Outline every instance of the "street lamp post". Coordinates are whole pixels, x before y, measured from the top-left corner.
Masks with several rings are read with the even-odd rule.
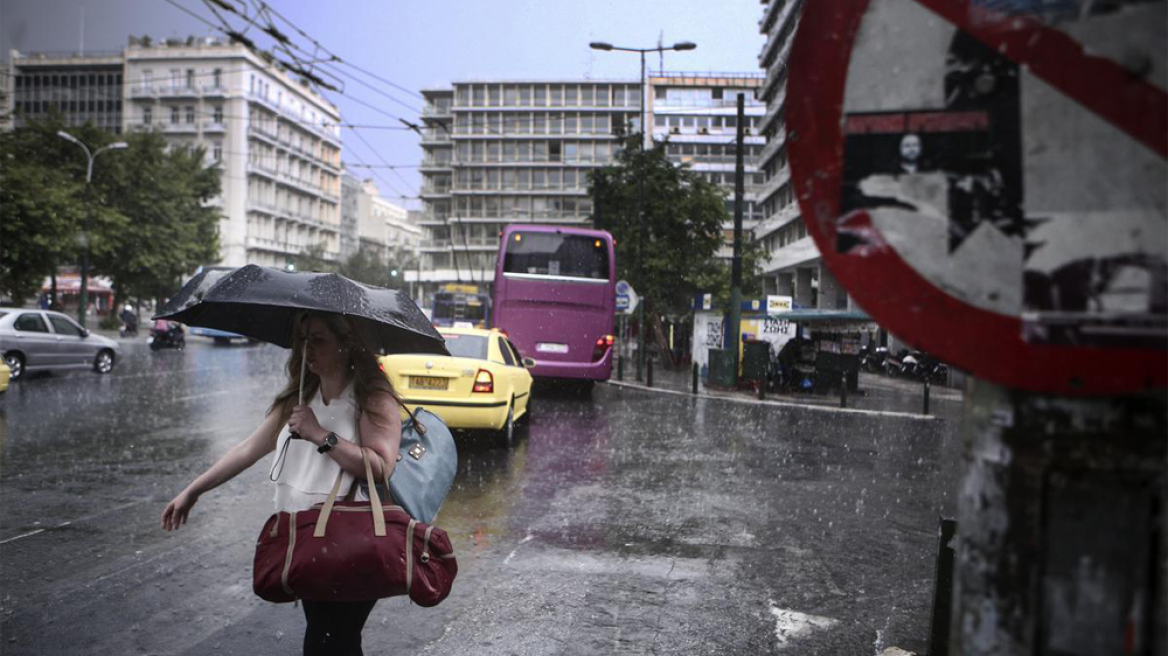
[[[595,50],[631,52],[639,53],[640,59],[640,75],[639,79],[640,113],[639,123],[641,150],[645,150],[647,131],[645,123],[645,54],[652,52],[679,51],[694,50],[697,46],[692,42],[679,42],[667,47],[643,48],[632,48],[616,46],[605,42],[591,42],[589,47]],[[644,237],[645,229],[643,213],[644,178],[642,165],[638,169],[638,187],[636,212],[638,229],[637,242],[637,266],[640,279],[644,279]],[[643,298],[637,308],[638,334],[637,341],[636,380],[641,382],[644,363],[645,324],[644,317],[644,309],[648,298]]]
[[[86,326],[86,310],[88,302],[88,276],[89,242],[88,228],[89,224],[89,211],[87,207],[83,223],[83,229],[78,237],[79,244],[82,248],[82,257],[78,317],[78,321],[81,326]],[[127,142],[115,142],[91,152],[89,148],[81,141],[72,135],[62,130],[57,133],[60,137],[81,147],[87,158],[86,195],[92,199],[90,188],[95,158],[100,154],[109,150],[123,149],[128,147]]]

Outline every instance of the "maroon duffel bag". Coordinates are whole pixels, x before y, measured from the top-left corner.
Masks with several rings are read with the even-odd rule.
[[[303,599],[318,601],[356,601],[377,599],[406,594],[419,606],[435,606],[449,595],[458,566],[448,534],[441,529],[415,521],[399,506],[382,506],[375,485],[369,485],[370,502],[335,501],[342,480],[339,476],[326,503],[301,512],[281,512],[271,516],[260,533],[254,559],[253,590],[264,600],[280,603]],[[371,469],[366,457],[367,480],[372,480]]]

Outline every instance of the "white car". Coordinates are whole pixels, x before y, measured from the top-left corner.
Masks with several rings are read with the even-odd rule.
[[[118,345],[116,341],[93,333],[77,324],[72,318],[58,312],[32,309],[0,308],[0,349],[11,372],[11,380],[18,380],[27,372],[38,371],[91,368],[101,374],[110,373],[118,357]]]

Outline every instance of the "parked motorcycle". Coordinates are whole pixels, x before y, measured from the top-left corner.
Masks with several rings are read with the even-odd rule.
[[[870,373],[877,373],[884,371],[884,362],[890,356],[887,347],[880,346],[875,348],[867,347],[861,358],[861,368]]]
[[[180,324],[173,322],[160,320],[155,322],[154,326],[151,330],[151,337],[148,338],[148,342],[152,350],[159,350],[164,348],[185,349],[185,332]]]

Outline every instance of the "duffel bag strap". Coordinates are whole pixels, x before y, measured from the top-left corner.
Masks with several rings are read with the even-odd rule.
[[[386,534],[386,530],[384,514],[378,491],[377,491],[366,447],[361,447],[362,458],[365,469],[368,486],[374,525],[374,534],[378,537],[384,537]],[[386,467],[383,462],[383,469]]]
[[[338,474],[333,486],[318,516],[313,535],[316,539],[326,536],[327,524],[339,493],[344,472],[343,468]],[[371,511],[374,525],[374,534],[378,537],[385,537],[386,529],[383,508],[375,485],[369,485]],[[366,473],[366,481],[374,481],[366,448],[361,447],[362,458]]]
[[[320,538],[325,536],[327,523],[339,492],[344,471],[342,469],[338,474],[335,482],[320,512],[313,534],[314,538]]]

